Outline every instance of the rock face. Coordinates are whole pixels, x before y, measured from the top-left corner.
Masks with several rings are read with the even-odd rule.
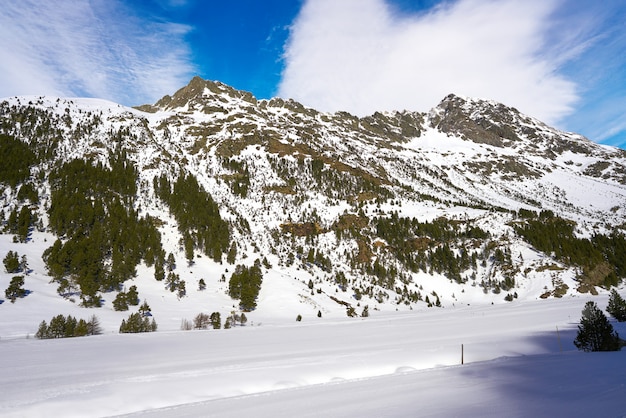
[[[610,264],[587,265],[538,244],[520,231],[536,217],[547,223],[562,219],[573,225],[570,240],[588,240],[597,235],[621,234],[626,214],[626,153],[619,149],[598,145],[581,136],[557,130],[502,104],[450,95],[428,113],[408,112],[376,113],[362,119],[344,112],[329,114],[316,111],[288,99],[256,100],[251,94],[196,77],[187,86],[153,104],[130,108],[99,100],[40,97],[15,97],[0,102],[0,129],[6,151],[16,139],[37,157],[26,164],[26,174],[13,183],[1,178],[5,225],[8,232],[10,215],[27,207],[38,217],[34,227],[51,232],[49,216],[58,185],[51,174],[76,159],[105,168],[132,167],[137,189],[119,202],[149,221],[161,234],[163,252],[188,262],[185,275],[204,268],[226,275],[223,263],[252,265],[256,259],[263,262],[265,275],[278,275],[294,283],[293,299],[316,308],[331,297],[338,308],[354,313],[357,304],[390,309],[480,301],[489,302],[522,297],[554,296],[577,291],[589,271],[595,282],[582,288],[589,290],[603,285],[612,273],[621,281],[622,271]],[[200,238],[199,226],[181,226],[181,218],[162,188],[182,178],[193,179],[219,210],[220,219],[228,224],[230,251],[195,260],[194,253],[203,255],[208,238]],[[18,196],[24,187],[32,188],[37,199]],[[107,253],[101,255],[103,268],[112,264]],[[225,284],[206,283],[226,294]],[[67,234],[59,237],[61,244],[73,239]],[[97,292],[114,291],[99,285]],[[257,309],[268,308],[261,299]]]

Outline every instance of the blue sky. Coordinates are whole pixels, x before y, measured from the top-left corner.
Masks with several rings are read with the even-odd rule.
[[[360,116],[379,110],[403,110],[428,111],[449,93],[496,100],[565,130],[581,133],[594,141],[626,148],[626,2],[619,0],[592,1],[582,0],[222,0],[58,0],[53,2],[0,0],[0,97],[36,94],[97,97],[128,105],[151,103],[185,85],[193,75],[223,82],[263,98],[277,96],[293,98],[309,106],[325,111],[346,110]]]

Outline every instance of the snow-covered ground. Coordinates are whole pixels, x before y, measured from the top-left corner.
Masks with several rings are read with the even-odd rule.
[[[368,298],[357,301],[351,291],[344,292],[317,267],[287,266],[273,254],[267,231],[288,220],[302,218],[313,207],[327,227],[353,208],[346,200],[330,198],[320,192],[300,193],[300,203],[290,194],[268,193],[265,186],[282,185],[284,180],[270,165],[268,151],[253,143],[238,154],[251,171],[251,190],[247,199],[240,199],[221,178],[230,174],[215,157],[220,142],[240,137],[249,124],[268,129],[288,144],[302,145],[297,124],[277,128],[252,111],[246,118],[247,102],[225,95],[228,111],[205,114],[188,106],[150,114],[95,100],[30,98],[10,100],[30,102],[61,117],[69,112],[72,123],[64,129],[67,138],[59,146],[60,161],[94,154],[106,162],[109,133],[127,127],[139,140],[126,144],[140,172],[141,193],[136,208],[160,220],[164,248],[177,256],[177,272],[186,283],[187,295],[180,300],[153,277],[153,269],[140,264],[135,279],[124,284],[137,286],[141,301],[148,301],[160,330],[154,334],[118,335],[119,322],[131,312],[115,312],[111,306],[117,292],[104,293],[104,307],[89,310],[59,296],[40,256],[57,237],[34,231],[27,244],[13,243],[11,235],[0,235],[0,259],[11,249],[28,258],[29,268],[24,287],[32,293],[13,304],[5,299],[0,305],[0,417],[82,417],[118,415],[172,417],[284,417],[547,416],[626,416],[626,364],[624,353],[580,353],[572,344],[583,305],[590,299],[606,308],[606,291],[596,297],[576,293],[575,269],[564,269],[519,240],[509,242],[510,214],[446,202],[485,202],[504,209],[534,208],[532,199],[579,222],[581,237],[623,223],[626,194],[622,185],[586,175],[586,169],[609,157],[588,145],[590,154],[569,152],[553,157],[532,151],[537,140],[524,140],[509,149],[464,140],[430,129],[398,151],[360,139],[361,131],[346,130],[343,122],[317,122],[319,146],[312,155],[326,155],[370,173],[370,160],[377,161],[391,178],[440,200],[404,199],[362,206],[370,217],[396,212],[428,222],[441,216],[457,220],[470,219],[506,242],[520,267],[515,288],[520,297],[508,304],[503,294],[485,293],[479,285],[457,284],[438,274],[415,273],[410,288],[441,299],[443,308],[426,308],[425,302],[408,305]],[[178,156],[221,206],[226,219],[236,222],[239,216],[251,222],[251,236],[238,235],[240,261],[247,264],[266,255],[273,267],[266,269],[256,311],[248,313],[248,325],[228,330],[180,331],[181,320],[192,320],[199,313],[220,312],[223,320],[238,305],[225,292],[234,266],[213,262],[198,254],[193,265],[187,265],[175,221],[150,190],[154,175],[178,173],[162,155]],[[59,314],[87,319],[95,313],[103,326],[103,335],[59,340],[34,340],[38,324]],[[541,177],[505,180],[497,169],[499,155],[520,159],[528,167],[543,173]],[[342,253],[358,250],[356,242],[337,243],[331,233],[318,237],[318,249],[323,249],[336,267],[346,263]],[[215,134],[202,154],[187,129],[223,117],[224,128]],[[71,128],[93,120],[105,120],[92,134],[76,141]],[[559,281],[571,289],[563,299],[538,299]],[[6,216],[15,205],[15,191],[6,188],[0,201]],[[355,305],[358,314],[368,305],[369,318],[347,318],[345,304]],[[13,275],[0,268],[0,293],[7,287]],[[286,108],[266,106],[269,112],[289,120]],[[47,185],[39,212],[43,220],[50,193]],[[615,324],[622,337],[626,337],[626,324]],[[198,291],[198,280],[206,280],[207,290]],[[476,163],[474,170],[462,168],[465,161]],[[296,156],[285,156],[282,160],[295,163]],[[172,117],[166,130],[158,127]],[[294,251],[286,244],[277,251]],[[242,124],[226,124],[231,117]],[[463,345],[465,364],[460,366]]]
[[[160,331],[155,333],[127,335],[114,334],[57,340],[0,339],[0,416],[17,417],[55,416],[72,417],[123,415],[169,417],[211,416],[216,417],[318,417],[513,416],[624,416],[626,412],[626,358],[624,353],[584,353],[576,351],[572,342],[586,297],[570,297],[559,300],[528,301],[524,303],[423,310],[406,313],[384,313],[370,318],[296,322],[279,325],[259,325],[207,331]],[[602,308],[606,305],[606,297],[594,298]],[[615,324],[622,335],[626,335],[626,326]],[[460,365],[462,343],[465,365]]]

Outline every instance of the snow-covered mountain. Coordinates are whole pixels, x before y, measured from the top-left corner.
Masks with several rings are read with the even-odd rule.
[[[113,303],[118,293],[135,285],[141,300],[148,300],[161,329],[178,329],[182,318],[193,318],[196,313],[244,311],[253,322],[372,315],[378,311],[436,308],[470,304],[518,303],[522,300],[601,292],[623,278],[622,265],[602,251],[611,245],[611,255],[621,249],[626,214],[626,152],[592,142],[577,134],[561,132],[500,103],[448,95],[430,113],[406,112],[379,113],[361,119],[344,112],[326,114],[287,99],[257,100],[250,94],[219,83],[196,78],[173,95],[134,109],[97,99],[14,97],[0,102],[0,132],[5,149],[20,148],[13,141],[25,144],[30,151],[19,151],[26,173],[19,166],[8,173],[2,184],[0,201],[6,235],[0,236],[0,257],[11,251],[28,257],[24,287],[32,293],[12,304],[7,299],[0,309],[10,312],[11,325],[0,331],[15,336],[33,332],[49,312],[81,314],[80,301],[104,305],[96,312],[108,329],[115,329],[128,312],[113,311]],[[73,241],[78,248],[95,233],[93,219],[106,220],[107,248],[99,248],[97,268],[103,280],[87,283],[66,244]],[[121,237],[144,233],[116,226],[117,235],[109,230],[117,203],[126,209],[122,224],[143,222],[146,231],[157,230],[159,244],[139,243],[137,262],[125,261],[132,267],[128,276],[118,277],[116,257],[130,254]],[[232,273],[256,265],[263,275],[254,306],[246,306],[244,294],[233,293]],[[73,160],[100,168],[98,174],[126,170],[135,179],[123,192],[112,178],[85,191],[80,178],[89,175],[85,166],[70,170]],[[71,209],[57,209],[78,193],[83,204],[102,215],[93,217],[91,223],[69,219]],[[216,230],[182,218],[180,214],[217,206]],[[196,183],[205,195],[199,207],[179,191]],[[23,240],[17,232],[21,208],[31,209],[31,221]],[[537,237],[547,233],[538,228],[552,225],[555,238],[545,243]],[[13,274],[0,272],[0,288],[7,288]],[[166,280],[155,280],[158,268],[168,267]],[[193,179],[177,188],[178,179]],[[579,253],[592,253],[589,260]]]

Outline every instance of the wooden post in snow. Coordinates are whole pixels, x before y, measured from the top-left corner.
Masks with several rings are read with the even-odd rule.
[[[464,362],[464,347],[462,343],[461,345],[461,363],[463,366]]]

